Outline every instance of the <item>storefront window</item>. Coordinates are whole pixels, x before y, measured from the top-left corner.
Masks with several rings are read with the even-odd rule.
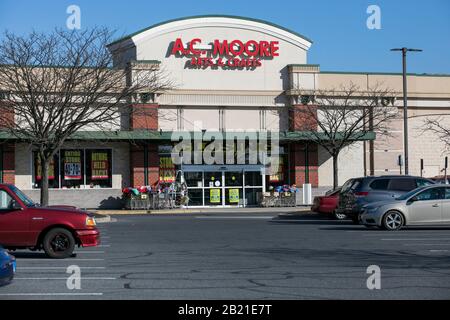
[[[225,172],[225,186],[237,186],[242,187],[242,172]]]
[[[184,175],[185,180],[188,187],[199,188],[203,187],[202,179],[203,173],[204,172],[185,172]]]
[[[49,169],[49,188],[75,189],[82,188],[112,188],[112,151],[109,149],[61,149],[54,157]],[[39,157],[37,152],[33,152],[33,163],[34,175],[33,188],[40,188],[42,177]]]
[[[203,204],[203,190],[201,189],[189,189],[188,195],[189,199],[189,206],[202,206]]]
[[[86,149],[86,184],[91,188],[112,188],[112,179],[111,150],[107,149]]]
[[[58,154],[55,154],[49,168],[48,173],[49,188],[59,188],[59,159]],[[33,188],[40,188],[42,184],[42,176],[41,161],[38,152],[33,152],[33,163],[34,175]]]
[[[220,171],[218,172],[205,172],[204,174],[205,180],[205,187],[221,187],[222,185],[222,172]]]
[[[245,171],[245,186],[262,186],[262,177],[261,172],[257,171],[250,171],[252,172],[247,171],[246,173]]]

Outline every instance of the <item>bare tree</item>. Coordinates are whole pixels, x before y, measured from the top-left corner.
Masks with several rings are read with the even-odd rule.
[[[394,95],[390,90],[377,85],[367,90],[363,90],[351,82],[348,86],[342,86],[337,89],[323,90],[308,93],[304,96],[310,101],[304,101],[305,104],[300,107],[296,106],[292,107],[290,114],[291,122],[297,130],[310,132],[311,139],[329,153],[333,161],[333,189],[338,188],[338,156],[343,149],[362,139],[370,132],[382,135],[388,134],[387,131],[390,121],[395,119],[398,115],[397,108],[393,107]]]
[[[441,142],[443,142],[447,150],[450,149],[450,128],[446,122],[446,117],[448,121],[448,115],[440,114],[432,115],[426,117],[423,122],[423,132],[430,132],[436,135]]]
[[[48,34],[34,32],[26,36],[20,36],[6,32],[0,44],[0,89],[3,93],[0,105],[0,130],[9,132],[12,136],[30,143],[37,152],[41,161],[42,182],[40,200],[42,205],[48,205],[48,170],[54,155],[71,135],[82,129],[117,130],[125,114],[130,114],[137,111],[130,105],[136,101],[136,96],[150,95],[170,89],[174,86],[165,72],[157,67],[131,69],[130,65],[118,67],[113,66],[113,58],[106,46],[112,40],[113,32],[106,28],[94,28],[81,31],[71,31],[55,30]]]

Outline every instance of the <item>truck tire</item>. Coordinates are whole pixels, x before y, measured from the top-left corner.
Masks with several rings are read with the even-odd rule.
[[[44,237],[42,245],[45,252],[48,257],[55,259],[63,259],[71,256],[74,250],[75,244],[75,240],[72,234],[69,230],[62,228],[54,228],[49,231]]]

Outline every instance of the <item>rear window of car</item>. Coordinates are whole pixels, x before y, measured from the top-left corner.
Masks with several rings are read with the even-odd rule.
[[[415,179],[401,178],[394,178],[390,180],[389,186],[388,190],[405,191],[410,191],[416,188],[417,187]]]
[[[377,179],[370,183],[369,187],[374,190],[386,190],[388,189],[389,179]]]
[[[345,193],[350,191],[354,191],[361,183],[361,179],[350,179],[345,183],[341,189],[341,192],[339,193]]]

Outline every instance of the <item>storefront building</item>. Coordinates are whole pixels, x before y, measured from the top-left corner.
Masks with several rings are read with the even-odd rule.
[[[118,66],[134,71],[160,67],[172,80],[175,86],[172,90],[158,94],[142,95],[136,107],[149,111],[144,115],[132,116],[111,132],[85,132],[71,138],[56,156],[50,170],[50,203],[67,203],[89,208],[98,207],[121,207],[122,188],[130,186],[154,185],[173,182],[179,170],[183,172],[189,190],[190,206],[249,206],[258,204],[258,196],[272,186],[311,183],[313,187],[322,190],[332,185],[332,165],[330,156],[309,139],[308,134],[296,127],[297,121],[290,112],[293,108],[302,108],[314,91],[329,89],[351,83],[367,88],[381,81],[396,92],[402,92],[402,78],[400,74],[336,72],[322,72],[319,65],[308,64],[308,51],[313,41],[295,32],[262,20],[230,16],[198,16],[173,20],[155,25],[118,40],[108,46]],[[176,142],[172,139],[179,132],[193,134],[199,132],[232,133],[237,141],[255,133],[275,132],[279,140],[279,170],[269,174],[261,161],[253,163],[249,161],[213,164],[202,162],[177,165],[172,162],[170,154]],[[408,78],[410,117],[410,173],[420,175],[420,158],[425,160],[424,176],[434,176],[439,174],[444,164],[445,146],[432,133],[422,133],[421,122],[428,115],[450,115],[450,76],[410,74]],[[370,133],[341,154],[339,161],[339,179],[342,184],[348,178],[365,175],[398,174],[400,170],[397,160],[403,149],[402,121],[393,122],[389,138],[377,139]],[[39,159],[26,142],[4,139],[0,145],[0,180],[6,183],[14,183],[37,200],[40,184]],[[401,110],[401,95],[394,104]],[[252,155],[247,150],[246,159]]]

